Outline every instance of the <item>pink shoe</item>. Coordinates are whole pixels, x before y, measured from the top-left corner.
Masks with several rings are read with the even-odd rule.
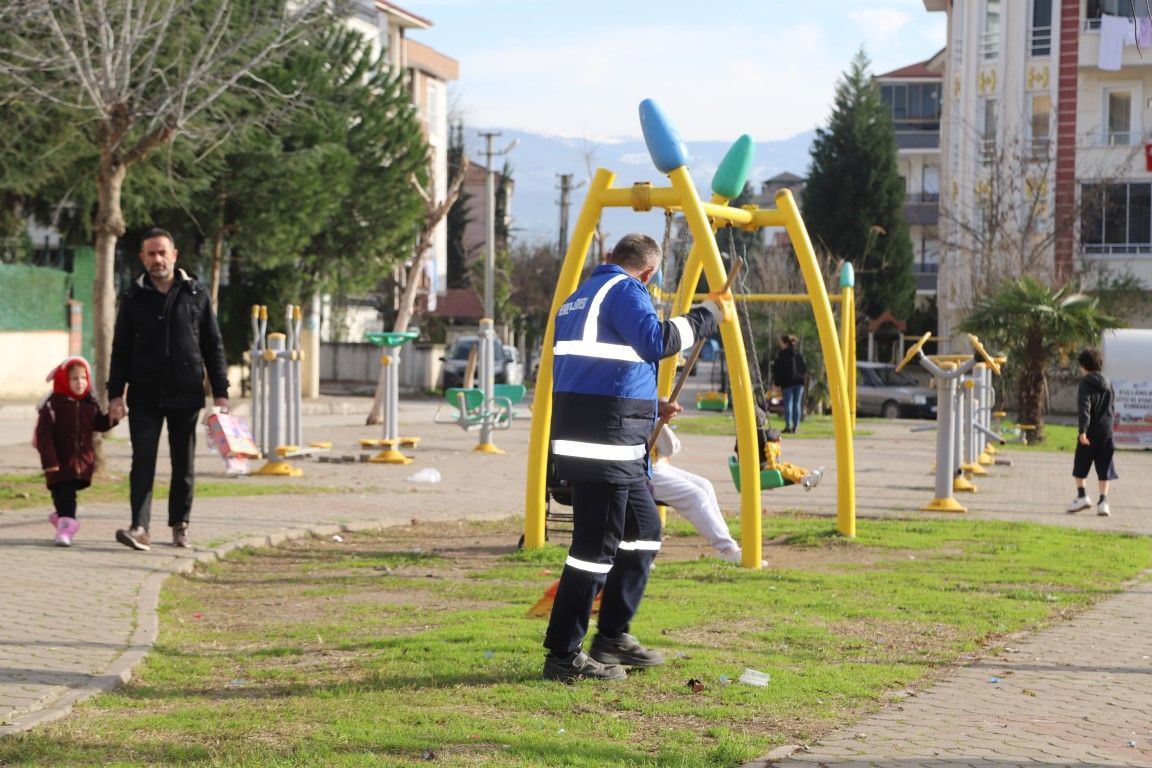
[[[67,547],[71,546],[72,539],[79,529],[80,525],[79,521],[74,518],[58,518],[57,526],[57,532],[54,543],[58,546]]]

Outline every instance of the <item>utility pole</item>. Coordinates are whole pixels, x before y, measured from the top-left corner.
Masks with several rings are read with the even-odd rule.
[[[585,184],[584,180],[572,187],[572,174],[557,174],[560,179],[559,220],[558,241],[558,255],[561,260],[565,257],[568,244],[568,224],[570,203],[569,194]]]
[[[486,206],[486,245],[484,279],[484,308],[485,316],[480,323],[480,368],[484,405],[484,417],[481,423],[480,436],[476,451],[488,453],[504,453],[492,443],[491,436],[496,416],[492,406],[494,387],[494,331],[495,215],[495,177],[492,165],[493,156],[505,155],[513,149],[517,142],[513,140],[504,150],[493,151],[493,139],[502,134],[494,132],[479,132],[485,140]]]

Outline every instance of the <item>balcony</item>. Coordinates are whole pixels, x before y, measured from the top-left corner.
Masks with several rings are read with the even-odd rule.
[[[1099,19],[1094,19],[1086,20],[1081,32],[1078,49],[1078,67],[1085,69],[1098,70],[1099,58]],[[1127,45],[1123,48],[1121,64],[1122,70],[1128,70],[1132,68],[1147,68],[1152,67],[1152,57],[1148,56],[1147,48],[1142,51],[1134,45]],[[1095,27],[1087,26],[1095,22]]]
[[[898,126],[895,133],[897,147],[899,151],[914,150],[939,150],[940,144],[939,123],[936,123],[934,130],[901,130]]]
[[[916,292],[919,294],[936,294],[937,290],[939,269],[939,265],[935,263],[922,263],[913,265],[913,274],[916,285]]]
[[[906,197],[905,210],[906,222],[911,226],[936,226],[939,219],[939,195],[935,193],[922,193],[911,193]]]

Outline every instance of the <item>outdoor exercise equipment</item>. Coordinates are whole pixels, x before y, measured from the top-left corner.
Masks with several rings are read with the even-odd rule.
[[[285,318],[287,333],[267,333],[268,311],[265,305],[253,305],[251,314],[252,344],[250,351],[250,379],[252,390],[253,438],[268,462],[252,474],[298,476],[304,472],[286,460],[309,455],[330,447],[329,443],[318,442],[306,447],[302,446],[301,421],[302,406],[301,389],[301,365],[303,354],[300,346],[301,306],[288,305]]]
[[[895,369],[900,371],[915,358],[919,357],[919,363],[935,377],[937,384],[937,433],[935,487],[935,498],[921,509],[925,511],[962,512],[968,511],[954,497],[955,491],[975,491],[975,487],[963,476],[959,463],[964,451],[964,401],[958,398],[959,380],[975,367],[980,357],[998,374],[999,368],[975,336],[967,336],[976,353],[959,359],[935,360],[923,353],[923,347],[933,334],[927,332],[910,348]]]
[[[837,529],[845,536],[855,536],[855,482],[850,410],[841,347],[823,278],[791,192],[783,189],[775,195],[776,208],[732,207],[727,202],[741,194],[752,164],[753,141],[748,135],[741,136],[731,147],[712,178],[710,202],[701,201],[687,168],[688,150],[657,105],[649,99],[640,104],[640,120],[648,151],[658,171],[668,177],[671,187],[656,187],[645,181],[626,188],[613,187],[615,176],[609,169],[598,169],[589,187],[560,272],[545,333],[533,411],[526,478],[525,546],[534,549],[544,544],[546,471],[552,406],[552,363],[555,332],[553,320],[562,302],[576,289],[601,212],[609,207],[627,207],[638,212],[650,212],[654,207],[681,211],[694,239],[676,295],[674,314],[683,314],[690,305],[702,272],[710,288],[726,283],[726,274],[715,237],[718,227],[730,225],[754,232],[766,227],[784,227],[792,242],[814,312],[827,368],[837,455]],[[741,455],[757,455],[756,425],[750,374],[744,344],[736,318],[726,315],[719,328],[729,367],[738,448]],[[750,461],[741,467],[741,536],[744,568],[760,568],[762,563],[761,482],[759,466]],[[659,392],[667,395],[672,385],[674,360],[665,360],[660,369]]]
[[[367,341],[381,347],[380,363],[383,368],[383,438],[363,438],[359,442],[362,447],[380,447],[382,451],[367,460],[374,463],[405,464],[411,463],[413,459],[400,451],[399,446],[416,447],[421,439],[417,437],[399,437],[398,408],[400,348],[420,336],[418,331],[403,331],[401,332],[369,332],[364,335]]]

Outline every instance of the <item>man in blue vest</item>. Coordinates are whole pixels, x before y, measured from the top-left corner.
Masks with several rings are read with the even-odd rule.
[[[625,667],[662,665],[664,654],[644,647],[627,631],[643,595],[652,561],[661,546],[661,522],[648,487],[648,438],[658,414],[678,412],[679,405],[657,402],[656,373],[658,361],[687,349],[699,338],[713,335],[725,309],[713,298],[681,316],[660,322],[645,286],[660,265],[661,249],[654,239],[640,233],[623,236],[608,257],[560,308],[555,321],[553,412],[551,427],[551,454],[557,476],[572,484],[573,540],[560,580],[544,644],[549,651],[544,664],[544,678],[568,682],[580,678],[618,679],[626,676]],[[602,589],[598,630],[588,654],[581,650],[594,600]],[[730,295],[720,299],[730,306]]]

